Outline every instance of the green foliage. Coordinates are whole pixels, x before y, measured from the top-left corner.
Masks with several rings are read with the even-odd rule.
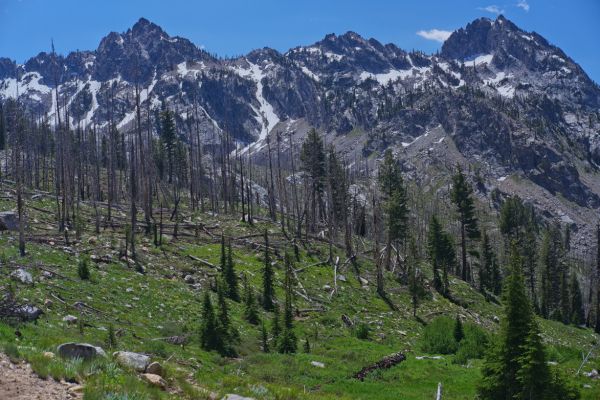
[[[13,343],[8,342],[10,343],[6,343],[3,347],[3,352],[8,356],[11,361],[16,362],[21,358],[21,355],[19,350],[17,346]]]
[[[269,231],[265,230],[264,235],[265,245],[264,260],[264,264],[262,277],[263,279],[262,304],[263,308],[267,311],[273,311],[274,307],[274,303],[275,293],[273,285],[274,273],[273,268],[271,264],[271,260],[269,247],[268,232]]]
[[[117,340],[115,332],[114,327],[111,323],[108,328],[107,334],[105,342],[107,348],[112,349],[116,348],[117,346]]]
[[[81,280],[88,280],[90,279],[90,275],[89,262],[87,258],[88,257],[84,257],[79,260],[78,265],[78,276],[79,276]]]
[[[355,326],[354,331],[354,335],[359,339],[364,340],[368,340],[370,337],[371,330],[368,324],[363,322],[360,322]]]
[[[580,287],[579,282],[575,274],[572,274],[571,279],[570,287],[571,299],[571,315],[570,322],[576,325],[582,325],[585,321],[585,317],[583,305],[583,298]]]
[[[426,326],[420,339],[420,343],[419,344],[422,351],[432,354],[453,354],[459,348],[453,333],[454,331],[455,321],[448,317],[442,316],[434,319]]]
[[[311,352],[311,349],[308,337],[306,337],[304,343],[303,348],[303,352],[307,354]]]
[[[522,260],[519,255],[517,246],[513,243],[511,250],[510,269],[510,274],[507,278],[503,298],[506,317],[503,322],[499,339],[495,345],[491,346],[482,369],[483,377],[478,388],[479,397],[484,400],[500,400],[509,398],[546,399],[553,399],[557,392],[564,396],[578,396],[559,377],[552,375],[547,364],[545,351],[526,291],[522,271]]]
[[[464,338],[460,341],[459,346],[454,358],[453,363],[465,365],[469,360],[482,358],[484,355],[489,343],[488,334],[483,329],[476,325],[468,323],[464,325]]]
[[[291,269],[293,268],[290,256],[287,252],[285,256],[286,271],[284,287],[285,291],[285,300],[282,331],[280,336],[278,339],[278,351],[281,353],[295,353],[297,348],[297,339],[294,332],[293,319],[293,282]]]
[[[463,340],[464,336],[465,336],[462,322],[458,314],[456,317],[453,333],[456,342],[459,343]]]
[[[221,270],[223,283],[226,287],[224,289],[227,297],[237,302],[240,300],[238,285],[238,278],[235,269],[235,267],[232,256],[232,251],[231,240],[228,241],[226,247],[224,235],[221,236]]]
[[[268,334],[264,321],[261,325],[261,348],[264,353],[269,353],[270,351],[269,345],[268,340],[269,342]]]
[[[455,256],[454,247],[450,235],[442,229],[441,225],[434,214],[431,219],[429,227],[427,247],[430,261],[432,265],[434,278],[433,286],[440,293],[445,296],[449,295],[448,284],[448,275],[455,265]]]
[[[323,189],[323,180],[325,176],[325,156],[322,139],[315,129],[313,128],[308,133],[301,147],[300,158],[303,170],[310,176],[313,193],[321,193]]]
[[[249,284],[246,275],[244,275],[244,305],[243,316],[245,320],[251,324],[256,325],[259,323],[260,318],[258,312],[256,300],[254,294],[253,288]]]
[[[472,240],[480,237],[477,218],[475,214],[475,210],[474,201],[472,197],[472,189],[470,185],[466,180],[465,176],[459,167],[457,172],[453,177],[453,187],[451,193],[451,198],[459,214],[459,220],[461,227],[462,271],[461,276],[464,281],[470,278],[466,257],[467,247],[467,238]]]

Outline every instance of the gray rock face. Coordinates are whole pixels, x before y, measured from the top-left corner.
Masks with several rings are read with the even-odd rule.
[[[11,273],[11,278],[15,281],[25,284],[33,284],[33,278],[31,274],[22,268],[19,268]]]
[[[150,357],[142,354],[131,352],[123,351],[119,351],[112,354],[120,365],[133,369],[138,372],[145,372],[147,367],[150,363]]]
[[[64,358],[80,358],[85,360],[89,360],[99,356],[105,357],[107,355],[102,348],[94,346],[90,344],[82,343],[67,343],[57,346],[57,354]]]
[[[18,218],[16,213],[11,211],[0,212],[0,231],[16,231],[18,228]]]

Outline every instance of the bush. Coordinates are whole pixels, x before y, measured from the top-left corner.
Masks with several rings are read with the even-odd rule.
[[[364,323],[359,323],[356,327],[354,331],[354,335],[359,339],[365,340],[369,339],[370,335],[370,328],[368,324]]]
[[[10,360],[14,362],[18,361],[21,357],[21,355],[17,346],[13,343],[8,343],[4,345],[4,353],[8,356]]]
[[[456,352],[458,348],[458,345],[454,337],[454,332],[455,320],[444,316],[433,319],[430,324],[426,326],[420,341],[420,347],[423,352],[434,354],[452,354]]]

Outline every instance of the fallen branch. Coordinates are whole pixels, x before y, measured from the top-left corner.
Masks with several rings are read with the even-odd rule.
[[[378,369],[388,369],[406,360],[406,356],[402,353],[396,353],[385,357],[379,361],[369,366],[365,367],[355,374],[354,378],[364,381],[364,379],[369,373]]]

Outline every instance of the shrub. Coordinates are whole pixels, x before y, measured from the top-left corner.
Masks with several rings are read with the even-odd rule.
[[[369,339],[370,335],[370,329],[369,325],[363,322],[360,322],[356,327],[354,332],[355,336],[359,339],[365,340]]]
[[[4,353],[8,356],[11,361],[15,362],[21,358],[21,355],[17,346],[13,343],[8,343],[4,345]]]
[[[454,337],[454,330],[455,322],[453,319],[446,317],[437,317],[430,324],[426,326],[420,341],[420,346],[421,350],[427,353],[438,354],[451,354],[456,352],[458,348],[458,345]]]

